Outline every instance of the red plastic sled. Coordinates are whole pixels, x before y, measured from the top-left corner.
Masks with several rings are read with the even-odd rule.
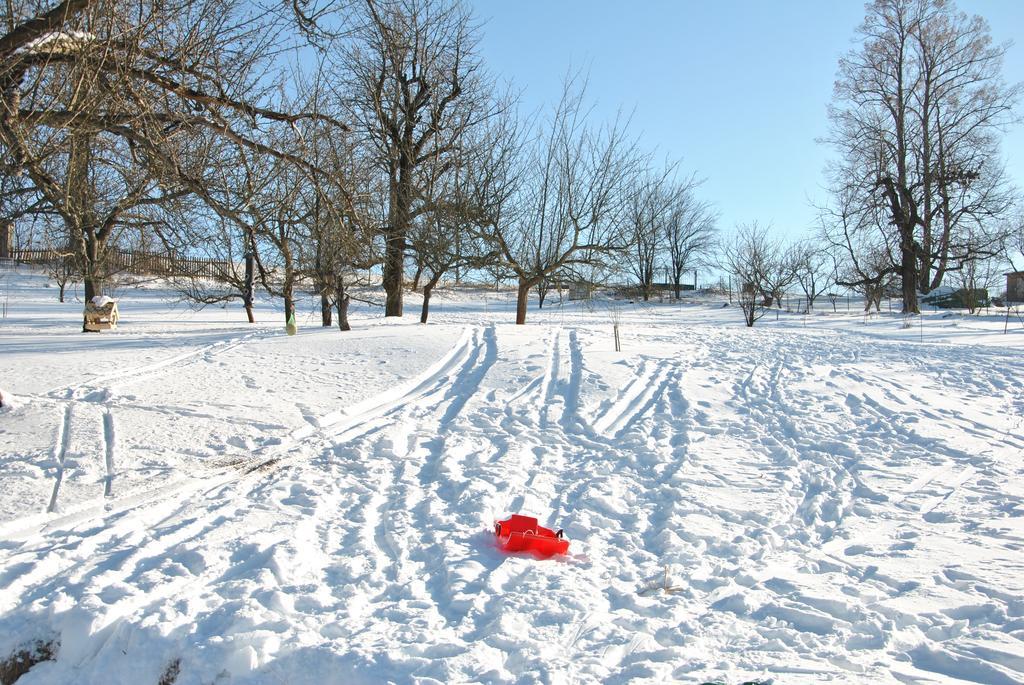
[[[495,522],[495,532],[499,548],[507,552],[530,552],[539,557],[545,558],[558,554],[566,554],[570,542],[564,538],[562,530],[555,531],[538,525],[538,520],[535,518],[514,514],[508,520]]]

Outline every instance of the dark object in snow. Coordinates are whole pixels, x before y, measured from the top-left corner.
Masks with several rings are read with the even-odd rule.
[[[180,673],[181,662],[180,658],[176,658],[168,663],[157,685],[174,685]]]
[[[529,552],[540,558],[546,558],[558,554],[566,554],[570,542],[564,538],[562,530],[555,531],[539,526],[536,518],[514,514],[508,520],[495,522],[495,532],[499,548],[507,552]]]
[[[39,663],[55,659],[58,645],[54,640],[45,641],[37,640],[29,644],[22,646],[14,653],[5,659],[0,661],[0,685],[12,685]]]

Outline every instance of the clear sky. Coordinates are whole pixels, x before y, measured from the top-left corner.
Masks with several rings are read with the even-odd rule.
[[[645,145],[677,159],[707,179],[702,191],[721,211],[720,228],[728,234],[737,222],[769,222],[792,238],[809,233],[815,216],[807,198],[822,198],[823,168],[832,151],[814,140],[827,133],[826,107],[830,100],[839,57],[851,48],[855,30],[864,16],[864,3],[856,0],[697,0],[627,2],[620,0],[471,0],[476,16],[485,22],[480,50],[491,71],[521,89],[526,110],[552,104],[558,97],[562,79],[570,68],[589,71],[591,96],[599,105],[596,114],[611,119],[619,107],[634,112],[633,122]],[[1002,71],[1007,82],[1024,82],[1024,0],[959,0],[959,9],[988,19],[996,42],[1014,41]],[[1018,125],[1004,138],[1003,151],[1013,183],[1024,188],[1024,127]]]

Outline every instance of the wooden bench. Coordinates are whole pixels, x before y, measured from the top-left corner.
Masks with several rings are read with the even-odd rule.
[[[109,329],[116,329],[119,315],[116,302],[111,301],[98,306],[91,302],[86,303],[84,315],[84,328],[88,331],[94,331],[96,332]]]

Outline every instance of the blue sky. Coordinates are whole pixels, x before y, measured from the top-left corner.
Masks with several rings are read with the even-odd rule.
[[[814,142],[827,132],[827,110],[839,57],[850,49],[855,29],[864,16],[864,4],[855,0],[781,0],[774,2],[751,0],[630,2],[567,0],[472,0],[475,13],[485,23],[480,50],[492,73],[514,82],[528,111],[556,101],[563,77],[571,67],[589,71],[590,97],[597,102],[597,115],[611,119],[620,107],[633,112],[633,123],[645,146],[677,159],[707,179],[702,192],[721,212],[720,228],[728,234],[737,222],[768,221],[791,238],[809,233],[815,216],[807,197],[822,199],[822,170],[831,150]],[[988,18],[995,41],[1014,40],[1003,71],[1006,82],[1024,82],[1024,3],[1017,0],[960,0],[959,9]],[[1013,183],[1024,187],[1024,131],[1019,125],[1004,138],[1003,151]]]

